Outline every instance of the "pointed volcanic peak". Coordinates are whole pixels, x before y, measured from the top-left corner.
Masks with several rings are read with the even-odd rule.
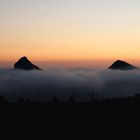
[[[114,62],[109,68],[109,69],[116,70],[131,70],[138,69],[138,68],[126,62],[121,60],[118,60]]]
[[[41,70],[39,67],[33,64],[29,61],[27,57],[23,56],[25,57],[23,57],[18,60],[19,61],[15,63],[14,66],[15,69],[30,70]]]

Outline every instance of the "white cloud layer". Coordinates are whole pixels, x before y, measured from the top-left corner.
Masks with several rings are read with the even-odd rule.
[[[123,97],[133,95],[137,93],[140,93],[140,72],[139,70],[127,71],[101,70],[83,69],[67,69],[53,68],[49,68],[43,71],[22,71],[10,69],[0,69],[0,95],[3,95],[10,100],[16,100],[21,97],[26,98],[31,98],[31,100],[48,101],[52,100],[52,98],[54,95],[58,97],[59,101],[60,100],[66,101],[72,95],[74,95],[76,100],[79,101],[87,101],[91,100],[89,95],[93,93],[93,91],[101,97],[101,96],[108,97]]]

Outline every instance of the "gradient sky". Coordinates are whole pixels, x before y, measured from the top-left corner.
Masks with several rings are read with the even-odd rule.
[[[28,56],[30,58],[34,61],[71,61],[75,60],[80,61],[85,61],[100,60],[100,64],[105,60],[110,60],[121,59],[128,60],[135,63],[140,64],[139,59],[140,61],[140,1],[138,0],[0,0],[0,61],[13,61],[24,55]]]

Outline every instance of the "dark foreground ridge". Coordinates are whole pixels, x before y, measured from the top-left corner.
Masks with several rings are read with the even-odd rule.
[[[112,64],[109,68],[109,69],[120,70],[131,70],[138,69],[138,68],[126,62],[121,60],[118,60]]]
[[[41,70],[39,67],[31,63],[27,58],[28,57],[23,57],[19,59],[19,61],[14,64],[14,68],[16,69],[29,70]]]
[[[84,115],[86,115],[88,119],[89,117],[93,118],[102,119],[110,117],[108,118],[140,118],[140,94],[138,94],[133,97],[120,98],[112,99],[93,99],[92,97],[90,102],[76,102],[74,96],[72,96],[65,102],[60,102],[55,95],[50,102],[39,102],[31,101],[30,99],[26,100],[25,101],[22,97],[16,102],[12,103],[7,100],[2,96],[0,96],[0,112],[16,112],[24,114],[22,115],[28,114],[32,115],[36,114],[40,115],[41,114],[52,117],[59,116],[61,117],[67,115],[76,117],[76,115],[80,117]]]

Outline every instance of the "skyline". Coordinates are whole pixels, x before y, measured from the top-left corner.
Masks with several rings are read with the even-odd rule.
[[[0,36],[0,61],[2,62],[9,61],[13,62],[25,55],[33,61],[38,61],[43,62],[47,61],[51,62],[62,61],[60,62],[69,61],[76,61],[74,62],[83,61],[94,62],[99,63],[98,66],[103,67],[108,64],[114,60],[122,59],[134,64],[140,66],[140,25],[140,11],[139,7],[140,5],[140,1],[136,0],[118,0],[116,1],[106,0],[48,0],[0,0],[0,19],[1,17],[0,28],[1,31]]]
[[[139,61],[134,61],[134,64],[133,61],[129,62],[131,61],[115,60],[103,60],[105,61],[101,60],[87,61],[43,61],[45,62],[41,61],[33,61],[29,59],[29,57],[24,56],[28,59],[33,63],[38,65],[39,67],[43,69],[50,68],[65,68],[63,69],[71,68],[75,68],[82,69],[80,68],[95,69],[93,70],[98,69],[107,69],[113,64],[118,61],[122,61],[134,66],[135,67],[139,68],[140,69]],[[15,61],[6,61],[4,62],[0,61],[0,67],[3,68],[13,68],[15,63],[17,62],[17,60]]]

